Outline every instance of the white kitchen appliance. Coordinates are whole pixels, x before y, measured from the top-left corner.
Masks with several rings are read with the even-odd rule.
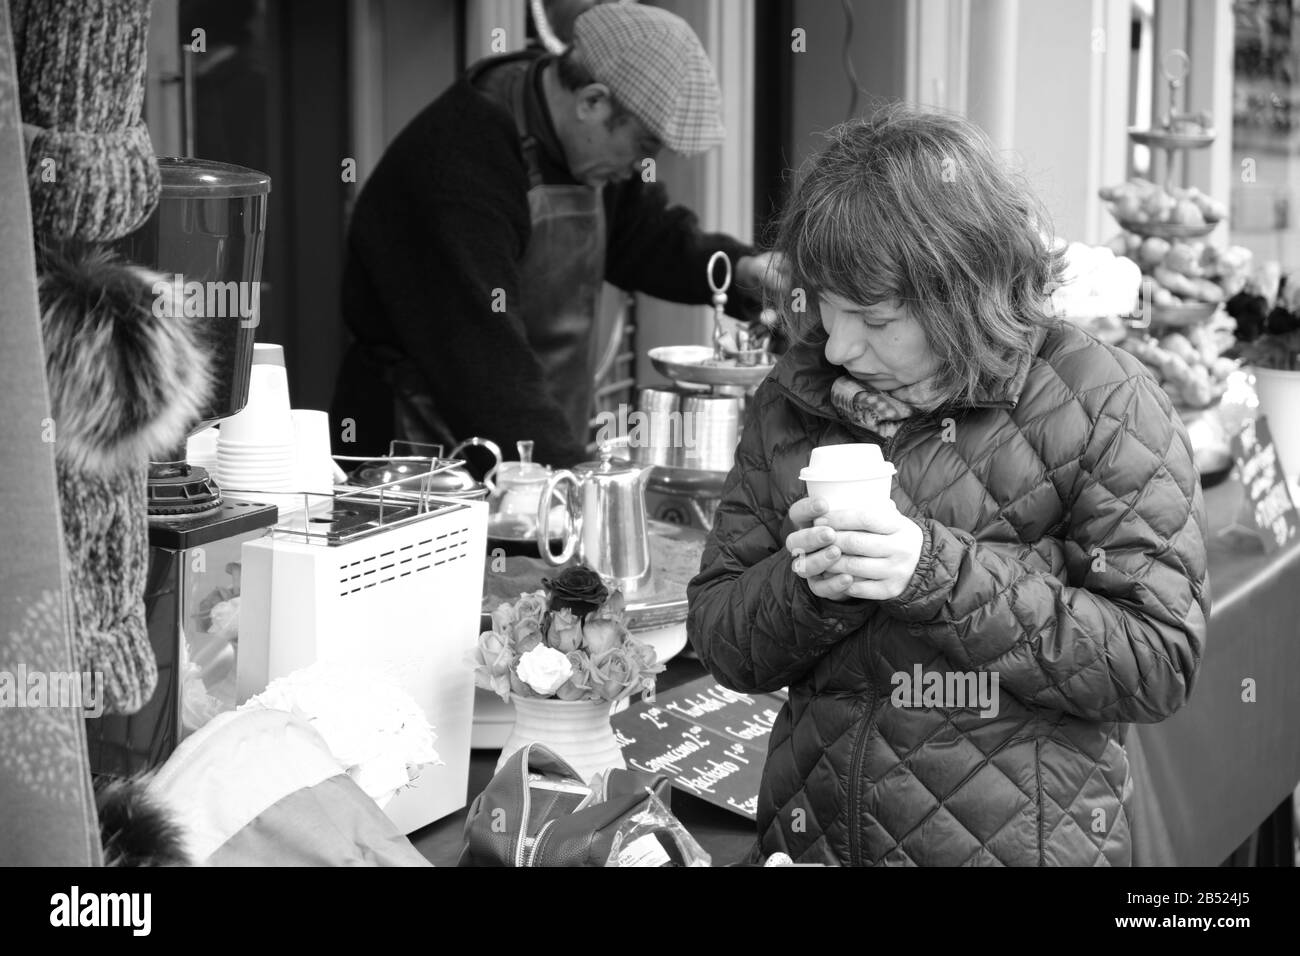
[[[438,737],[434,746],[444,764],[426,766],[412,786],[399,792],[384,810],[402,832],[409,833],[466,805],[474,697],[471,657],[478,639],[486,546],[487,502],[440,498],[380,486],[348,494],[311,497],[311,506],[294,514],[265,537],[244,545],[237,694],[241,702],[264,690],[269,681],[321,660],[381,668],[421,704]]]

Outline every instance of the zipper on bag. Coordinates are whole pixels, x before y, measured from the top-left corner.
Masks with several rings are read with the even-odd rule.
[[[547,834],[556,821],[554,820],[549,820],[542,826],[536,838],[528,841],[531,845],[525,866],[529,867],[533,867],[537,865],[537,861],[542,845]]]
[[[530,848],[531,842],[527,836],[527,831],[530,814],[531,790],[528,784],[528,769],[530,765],[529,759],[531,752],[532,744],[527,744],[524,749],[522,764],[522,818],[515,853],[515,864],[516,868],[524,866],[525,852]]]

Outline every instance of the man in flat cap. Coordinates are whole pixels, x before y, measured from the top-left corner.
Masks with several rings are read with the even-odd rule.
[[[383,453],[392,438],[443,443],[481,435],[511,450],[518,439],[534,440],[536,461],[563,467],[584,460],[592,412],[596,313],[602,281],[678,303],[708,304],[707,261],[720,249],[735,263],[735,283],[727,305],[729,314],[751,322],[758,317],[762,285],[778,277],[770,258],[725,235],[702,233],[691,211],[669,206],[665,189],[641,174],[663,147],[683,155],[699,154],[723,141],[719,91],[709,59],[686,21],[661,9],[633,4],[600,4],[583,11],[573,23],[572,46],[559,57],[537,50],[482,60],[411,122],[389,147],[358,198],[351,222],[342,309],[355,340],[339,373],[332,412],[337,452],[347,454]]]

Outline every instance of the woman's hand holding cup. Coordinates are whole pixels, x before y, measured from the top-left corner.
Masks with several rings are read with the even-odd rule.
[[[874,506],[870,511],[842,510],[822,514],[815,519],[812,531],[833,532],[825,551],[837,550],[841,556],[824,568],[825,575],[842,580],[846,575],[851,581],[842,596],[883,601],[896,597],[905,591],[919,562],[924,537],[921,527],[905,516],[890,502],[888,507]],[[824,533],[818,540],[827,540]]]
[[[884,460],[880,447],[869,442],[820,446],[814,449],[800,477],[808,486],[811,495],[791,507],[790,518],[799,529],[787,538],[787,548],[795,557],[794,570],[808,581],[813,594],[834,600],[859,599],[886,600],[904,592],[918,563],[924,536],[919,526],[899,513],[890,495],[894,466]]]
[[[823,498],[802,498],[791,506],[789,517],[797,529],[786,537],[786,548],[793,557],[792,567],[795,573],[806,580],[812,593],[819,597],[832,600],[844,600],[851,596],[849,592],[855,581],[851,574],[830,570],[844,558],[840,546],[836,544],[837,532],[830,527],[816,525],[828,512],[828,505]]]

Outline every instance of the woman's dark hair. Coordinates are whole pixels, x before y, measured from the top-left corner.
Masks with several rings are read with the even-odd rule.
[[[557,75],[562,86],[571,93],[592,84],[599,82],[575,54],[572,46],[556,59]],[[611,113],[606,125],[611,128],[625,121],[631,114],[611,93],[609,97],[611,108]]]
[[[864,306],[893,299],[908,307],[924,328],[930,348],[941,361],[938,386],[945,400],[971,401],[981,389],[1010,377],[1035,325],[1047,321],[1047,297],[1063,270],[1062,253],[1054,249],[1045,214],[1025,186],[1006,170],[980,128],[959,117],[897,105],[884,108],[869,119],[842,124],[828,131],[829,146],[809,161],[781,218],[776,246],[788,256],[795,290],[803,290],[806,309],[796,310],[802,298],[793,295],[777,307],[792,338],[811,339],[821,330],[816,299],[825,291]]]

